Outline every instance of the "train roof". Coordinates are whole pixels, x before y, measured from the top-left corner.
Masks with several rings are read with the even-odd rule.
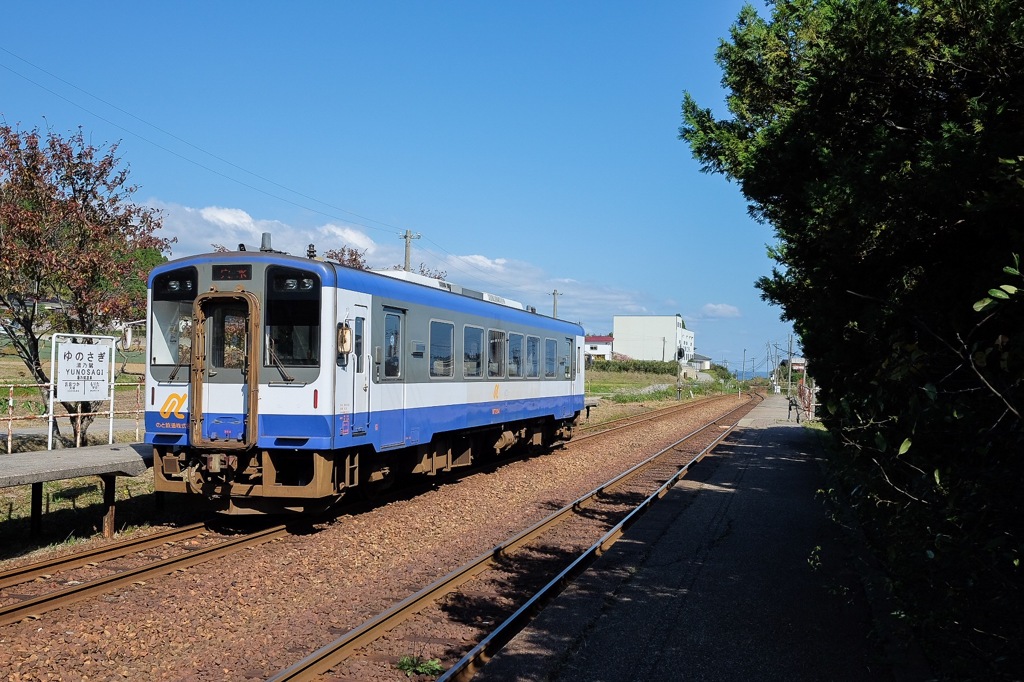
[[[510,310],[578,328],[580,335],[583,329],[576,323],[551,317],[537,312],[535,308],[514,300],[464,287],[454,283],[402,270],[364,270],[317,258],[300,257],[277,251],[247,250],[218,252],[187,256],[164,263],[155,267],[150,274],[148,284],[152,287],[154,278],[163,272],[190,265],[222,263],[257,262],[272,262],[291,267],[311,269],[320,273],[324,285],[333,287],[342,285],[342,280],[361,280],[365,277],[372,278],[379,282],[394,282],[395,286],[412,285],[432,290],[440,294],[453,294],[467,300],[499,306]],[[392,287],[383,287],[396,293]]]
[[[425,286],[463,295],[520,310],[536,312],[533,308],[526,306],[520,302],[493,294],[474,290],[443,280],[403,270],[371,270],[373,272],[405,281],[420,284]]]

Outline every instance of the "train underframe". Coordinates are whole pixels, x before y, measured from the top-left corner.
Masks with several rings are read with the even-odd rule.
[[[406,475],[416,474],[435,475],[471,465],[484,459],[517,451],[549,448],[558,442],[570,440],[577,415],[570,419],[542,418],[454,433],[438,434],[429,443],[378,453],[371,447],[324,451],[273,449],[224,450],[154,446],[154,477],[156,491],[199,495],[211,501],[216,511],[232,515],[317,512],[326,509],[352,490],[360,490],[370,496]]]

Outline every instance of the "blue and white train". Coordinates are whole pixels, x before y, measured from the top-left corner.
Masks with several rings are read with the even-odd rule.
[[[294,257],[271,250],[267,236],[260,251],[219,252],[174,260],[154,268],[148,283],[148,348],[146,386],[146,441],[154,446],[155,490],[201,495],[213,501],[217,510],[233,514],[315,510],[327,506],[353,488],[377,489],[406,473],[436,474],[521,446],[545,447],[571,437],[574,423],[584,407],[583,332],[581,326],[545,316],[513,302],[446,282],[399,271],[380,273],[354,269],[312,257]]]

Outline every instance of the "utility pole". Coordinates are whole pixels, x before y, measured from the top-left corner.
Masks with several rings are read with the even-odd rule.
[[[553,310],[552,317],[557,318],[558,316],[557,301],[557,297],[562,294],[555,289],[552,293],[553,299]]]
[[[792,336],[791,333],[788,338],[788,362],[787,397],[791,397],[792,392]]]
[[[743,359],[741,367],[741,379],[739,380],[743,381],[745,377],[745,372],[746,372],[745,368],[746,356],[746,350],[744,347],[743,352]]]
[[[421,238],[420,233],[413,233],[407,229],[404,234],[399,235],[399,237],[405,240],[405,249],[404,270],[408,272],[410,268],[411,240]]]

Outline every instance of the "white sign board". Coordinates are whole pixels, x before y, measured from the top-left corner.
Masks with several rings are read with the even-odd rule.
[[[112,350],[110,346],[102,344],[61,343],[57,350],[57,399],[61,401],[105,401],[110,399],[109,383]]]

